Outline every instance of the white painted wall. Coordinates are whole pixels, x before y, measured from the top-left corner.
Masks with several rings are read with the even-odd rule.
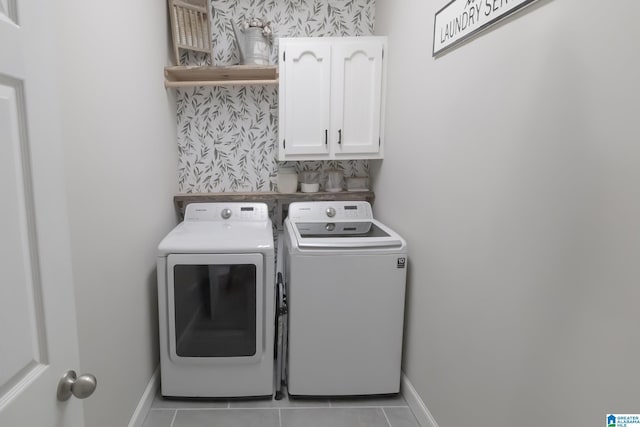
[[[389,72],[385,161],[374,166],[377,216],[406,235],[410,251],[405,371],[441,427],[483,426],[603,425],[606,412],[638,413],[640,398],[640,334],[640,137],[638,129],[640,58],[639,1],[604,2],[593,0],[544,0],[478,38],[435,60],[431,54],[434,15],[448,0],[377,0],[376,34],[389,34]]]
[[[78,311],[81,371],[94,373],[98,379],[98,388],[94,396],[86,400],[86,425],[93,427],[126,426],[157,364],[157,316],[155,270],[155,250],[159,241],[176,222],[171,196],[177,191],[177,154],[174,103],[163,87],[163,67],[168,64],[167,7],[164,1],[124,1],[90,2],[78,0],[59,1],[58,27],[61,43],[60,58],[63,128],[65,147],[66,181],[69,205],[74,276]]]

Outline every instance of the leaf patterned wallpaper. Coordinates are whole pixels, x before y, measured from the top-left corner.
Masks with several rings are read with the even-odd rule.
[[[342,170],[345,177],[370,175],[367,161],[290,162],[284,163],[277,162],[278,86],[230,86],[226,87],[197,87],[177,90],[177,106],[179,165],[179,192],[275,191],[277,171],[280,166],[293,166],[298,170]],[[369,35],[373,33],[375,0],[211,0],[212,12],[212,37],[214,49],[214,58],[194,52],[182,51],[182,65],[206,65],[213,59],[213,65],[230,65],[239,63],[238,52],[231,23],[252,17],[263,18],[271,22],[275,41],[278,37],[315,36],[350,36]],[[277,62],[276,42],[270,59],[273,64]]]
[[[8,19],[13,22],[17,22],[15,12],[17,9],[15,4],[15,0],[0,0],[0,15],[4,16]]]

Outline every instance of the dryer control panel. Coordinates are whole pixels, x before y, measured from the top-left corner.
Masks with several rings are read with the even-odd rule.
[[[325,222],[329,221],[333,222],[344,221],[360,221],[373,219],[372,209],[369,203],[364,201],[331,201],[329,202],[298,202],[290,204],[288,213],[289,219],[293,222]]]
[[[232,221],[236,222],[265,221],[269,220],[268,206],[264,203],[231,203],[192,203],[187,206],[185,212],[185,221]]]

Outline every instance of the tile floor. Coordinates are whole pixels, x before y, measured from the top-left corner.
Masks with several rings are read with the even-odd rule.
[[[290,399],[286,397],[279,401],[273,400],[192,401],[166,400],[158,394],[142,427],[420,427],[402,396],[383,398],[363,398],[330,400],[312,399]]]

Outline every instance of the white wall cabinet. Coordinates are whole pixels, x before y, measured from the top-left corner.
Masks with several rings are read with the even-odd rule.
[[[383,157],[384,96],[385,92],[385,66],[384,53],[387,41],[385,37],[346,37],[342,38],[281,38],[279,48],[279,160],[377,159]]]

